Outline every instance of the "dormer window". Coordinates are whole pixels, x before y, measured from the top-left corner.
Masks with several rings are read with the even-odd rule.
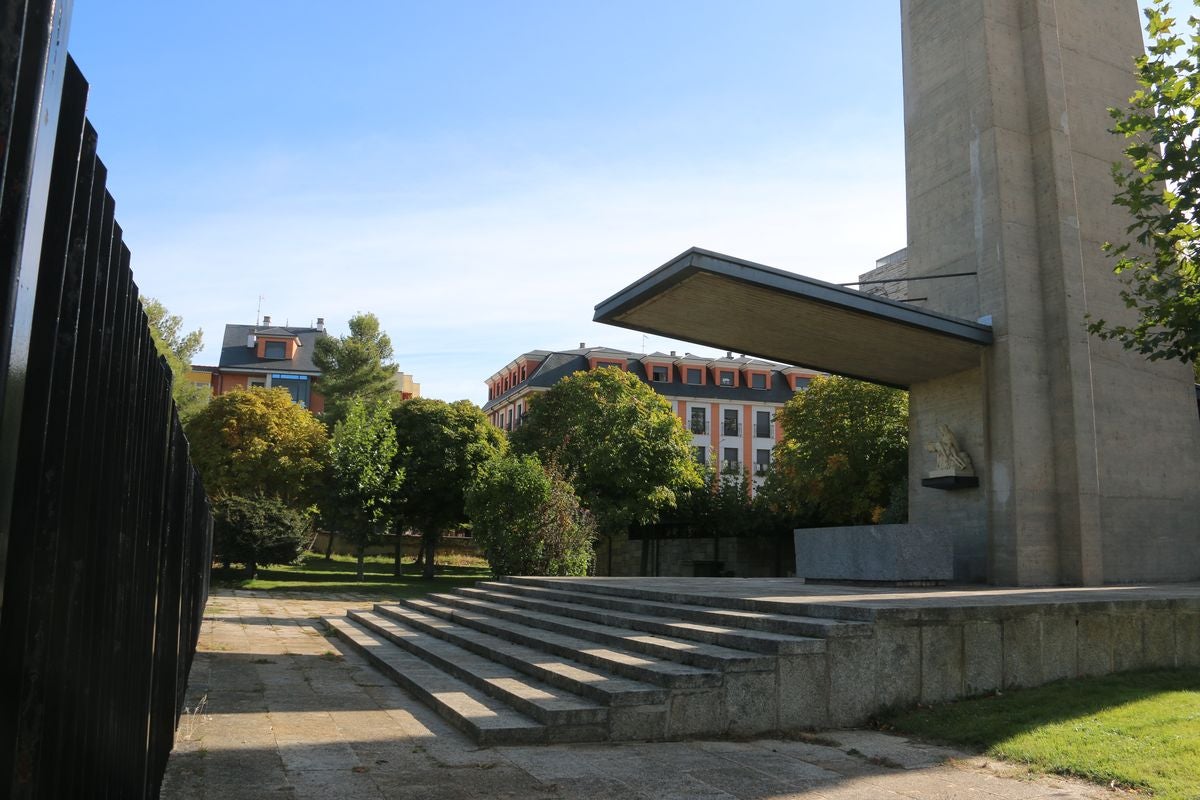
[[[751,375],[751,388],[756,389],[767,389],[767,376],[762,373],[755,373]]]
[[[286,358],[286,343],[281,341],[266,341],[264,344],[264,357],[268,359],[282,359]]]
[[[697,385],[701,384],[701,370],[698,368],[686,368],[686,381],[688,384]]]
[[[719,385],[726,387],[733,387],[735,384],[735,380],[733,371],[723,370],[719,372]]]
[[[669,382],[669,371],[667,366],[654,366],[652,369],[652,381],[657,382]]]

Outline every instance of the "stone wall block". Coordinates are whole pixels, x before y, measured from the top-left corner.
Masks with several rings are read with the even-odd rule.
[[[767,733],[778,729],[778,685],[776,672],[772,670],[752,672],[727,672],[724,677],[725,716],[727,721],[726,731],[729,735],[742,736]]]
[[[1200,613],[1188,611],[1182,611],[1174,614],[1175,642],[1175,665],[1179,667],[1200,667]]]
[[[1138,669],[1145,665],[1145,657],[1143,649],[1143,625],[1144,611],[1135,613],[1118,613],[1112,615],[1112,649],[1113,671],[1117,672]]]
[[[1003,624],[1003,657],[1004,667],[1003,684],[1004,688],[1037,686],[1042,682],[1042,633],[1040,616],[1032,615],[1005,620]]]
[[[725,705],[722,701],[723,690],[718,688],[685,692],[673,691],[669,703],[669,714],[667,724],[667,737],[674,739],[705,735],[712,735],[725,729]]]
[[[999,623],[993,622],[966,622],[963,626],[964,689],[965,696],[986,694],[994,691],[1002,686],[1003,672],[1003,657],[1002,628]]]
[[[1143,619],[1143,643],[1144,663],[1145,667],[1168,668],[1175,665],[1175,618],[1169,609],[1156,609],[1148,610]]]
[[[1077,621],[1077,659],[1079,676],[1092,676],[1110,674],[1113,670],[1113,655],[1112,624],[1110,615],[1102,612],[1081,614]]]
[[[1047,614],[1041,618],[1041,679],[1046,682],[1075,677],[1078,673],[1078,649],[1076,616],[1072,615],[1054,614]]]
[[[829,723],[835,727],[850,727],[863,723],[876,709],[876,689],[879,669],[885,668],[878,663],[875,656],[876,644],[874,637],[850,638],[827,639],[827,652],[829,664]]]
[[[913,626],[904,626],[876,624],[876,658],[879,666],[877,690],[877,703],[879,708],[901,708],[913,705],[920,699],[921,683],[921,643],[920,628]]]
[[[779,656],[778,661],[778,725],[781,730],[819,729],[829,726],[829,677],[827,653],[789,656]]]
[[[960,697],[963,690],[963,630],[961,625],[930,625],[921,627],[921,702],[926,703],[944,702]]]

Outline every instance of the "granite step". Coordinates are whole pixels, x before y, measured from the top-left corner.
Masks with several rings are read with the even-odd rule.
[[[569,633],[578,629],[576,635],[601,641],[626,642],[625,647],[655,654],[651,649],[660,636],[671,641],[687,640],[731,651],[749,651],[772,655],[789,655],[825,652],[825,638],[775,633],[725,625],[689,621],[676,617],[648,615],[599,607],[484,588],[463,588],[450,595],[430,595],[435,599],[448,604],[485,603],[479,609],[510,620]],[[635,632],[653,634],[650,639]],[[584,622],[565,622],[564,617]]]
[[[366,658],[373,666],[432,709],[441,717],[470,737],[479,745],[515,745],[548,743],[547,726],[525,715],[400,648],[381,636],[365,629],[344,618],[331,617],[323,619],[337,637]]]
[[[553,741],[597,741],[607,738],[608,709],[604,705],[548,684],[442,639],[400,623],[388,616],[366,611],[348,611],[347,618],[353,623],[390,642],[419,659],[506,704],[525,715],[554,729],[546,735]]]
[[[583,589],[584,584],[549,581],[539,583],[537,578],[512,577],[499,581],[483,581],[476,584],[476,588],[543,599],[553,603],[630,612],[641,615],[670,617],[684,621],[787,635],[820,638],[872,635],[873,625],[867,622],[712,605],[716,598],[691,598],[706,600],[701,604],[662,599],[662,593],[652,593],[631,589],[619,592],[621,587],[593,586]],[[611,593],[601,589],[614,589]]]
[[[547,658],[548,654],[573,662],[574,667],[585,666],[636,681],[649,686],[670,689],[695,689],[721,686],[722,679],[719,671],[653,658],[620,648],[601,646],[593,642],[509,622],[478,613],[456,609],[427,600],[411,600],[402,605],[376,605],[377,613],[491,658],[503,658],[515,668],[536,673],[543,664],[556,662]],[[570,691],[585,692],[584,686],[573,686]],[[571,679],[565,670],[560,672],[563,679]]]

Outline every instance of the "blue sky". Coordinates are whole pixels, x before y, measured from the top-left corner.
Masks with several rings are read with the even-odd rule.
[[[591,323],[592,306],[692,244],[833,281],[847,281],[905,243],[899,3],[893,0],[832,3],[791,0],[588,2],[583,0],[318,3],[310,0],[182,3],[76,0],[69,48],[92,84],[89,107],[139,286],[206,334],[200,363],[215,363],[225,322],[253,322],[258,305],[277,322],[308,324],[320,315],[337,334],[356,311],[374,311],[391,336],[400,368],[415,375],[426,396],[483,402],[486,378],[524,350],[598,344],[641,350],[641,334]],[[681,349],[683,344],[648,336],[648,349]]]

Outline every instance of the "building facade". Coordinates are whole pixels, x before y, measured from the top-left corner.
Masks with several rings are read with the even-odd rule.
[[[562,351],[534,350],[520,355],[488,379],[488,400],[483,408],[492,423],[509,432],[523,424],[531,398],[574,372],[611,366],[630,372],[667,399],[691,435],[694,456],[698,462],[723,471],[732,469],[744,471],[756,486],[762,482],[782,432],[775,415],[794,393],[806,387],[817,372],[731,354],[716,359],[673,352],[644,354],[602,347],[588,347],[582,342],[579,348]]]
[[[282,388],[289,392],[294,402],[314,412],[324,411],[324,399],[312,386],[321,373],[312,360],[316,340],[326,335],[323,317],[318,319],[315,327],[274,326],[269,315],[264,317],[260,325],[226,324],[219,364],[211,370],[211,383],[214,396],[235,390],[255,387]]]

